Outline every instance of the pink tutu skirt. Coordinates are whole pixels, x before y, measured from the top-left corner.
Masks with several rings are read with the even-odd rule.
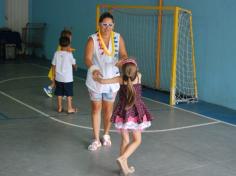
[[[143,119],[141,123],[138,123],[138,119],[140,118],[136,117],[129,117],[125,119],[119,116],[116,116],[113,123],[114,123],[116,129],[121,130],[125,129],[126,130],[143,130],[151,126],[151,121],[148,121],[146,115],[144,115],[142,119]]]

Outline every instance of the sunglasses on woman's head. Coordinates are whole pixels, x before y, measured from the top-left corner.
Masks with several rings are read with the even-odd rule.
[[[114,24],[112,23],[99,23],[104,27],[113,27]]]

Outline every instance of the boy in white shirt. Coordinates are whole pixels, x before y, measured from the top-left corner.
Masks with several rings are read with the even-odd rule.
[[[75,70],[76,68],[76,62],[71,52],[68,52],[68,48],[70,48],[70,39],[64,36],[59,38],[59,43],[61,47],[61,50],[55,52],[54,57],[52,63],[53,72],[55,80],[56,87],[55,92],[56,97],[57,95],[58,105],[58,112],[62,112],[63,110],[62,101],[62,97],[65,96],[67,97],[67,112],[69,113],[73,113],[77,112],[77,109],[72,106],[73,86],[73,71],[72,66]]]

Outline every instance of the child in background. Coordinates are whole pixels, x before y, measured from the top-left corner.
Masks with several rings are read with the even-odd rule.
[[[51,84],[50,85],[43,88],[44,92],[51,98],[53,97],[53,90],[55,87],[55,79],[54,79],[52,71],[52,66],[49,71],[48,76],[49,80],[51,80]],[[69,38],[71,43],[72,39],[72,32],[69,30],[65,29],[62,31],[61,32],[60,36],[63,37],[65,36]],[[76,49],[70,48],[68,48],[69,53],[70,52],[72,52]],[[57,49],[57,51],[60,51],[61,49],[60,44]]]
[[[141,132],[146,128],[151,126],[151,122],[152,118],[145,105],[141,98],[141,73],[138,72],[136,60],[129,58],[124,60],[121,64],[122,75],[114,78],[109,79],[93,78],[101,84],[120,83],[121,85],[119,92],[119,99],[117,104],[115,108],[111,119],[117,129],[120,130],[122,139],[120,146],[120,155],[117,159],[117,162],[120,168],[124,175],[128,175],[135,171],[134,167],[128,167],[128,159],[131,155],[138,147],[141,143]],[[131,143],[129,137],[129,136],[129,132],[132,132],[133,139]]]
[[[62,112],[63,110],[62,99],[63,95],[67,97],[67,113],[73,113],[77,112],[77,109],[73,107],[72,103],[73,89],[73,68],[77,69],[76,68],[76,62],[74,58],[72,53],[69,51],[70,47],[70,38],[69,38],[65,36],[61,36],[59,40],[60,45],[61,49],[60,50],[55,52],[54,57],[52,63],[52,70],[53,76],[55,79],[55,95],[57,96],[58,112]]]

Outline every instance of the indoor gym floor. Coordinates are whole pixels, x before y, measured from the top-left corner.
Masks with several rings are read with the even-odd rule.
[[[113,144],[111,148],[102,147],[100,150],[93,152],[88,151],[87,147],[91,139],[91,124],[90,113],[91,109],[87,89],[85,85],[84,79],[75,77],[74,86],[74,104],[79,110],[78,114],[56,113],[56,98],[48,98],[44,93],[42,88],[49,83],[47,77],[48,67],[33,63],[21,62],[12,62],[5,64],[0,64],[0,158],[0,176],[113,176],[120,175],[116,161],[119,151],[120,135],[112,128],[111,135]],[[136,169],[134,176],[236,176],[236,126],[231,124],[202,115],[178,108],[174,108],[162,103],[144,97],[143,99],[151,112],[155,118],[151,127],[143,133],[142,144],[129,160],[130,165],[134,165]]]

